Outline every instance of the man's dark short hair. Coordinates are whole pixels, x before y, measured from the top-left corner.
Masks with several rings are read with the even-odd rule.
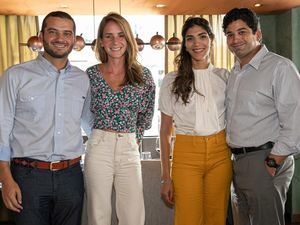
[[[65,19],[71,20],[73,24],[73,30],[75,35],[76,31],[76,27],[74,19],[67,13],[62,11],[54,11],[47,14],[42,23],[41,33],[42,31],[43,33],[46,26],[47,20],[50,17],[57,17]]]
[[[237,20],[241,20],[247,24],[254,34],[259,28],[259,18],[256,13],[251,10],[247,8],[235,8],[231,10],[225,15],[223,19],[223,23],[222,28],[223,28],[223,32],[226,33],[226,30],[229,24]]]

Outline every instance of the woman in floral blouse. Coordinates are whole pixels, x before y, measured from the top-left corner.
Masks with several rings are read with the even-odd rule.
[[[110,13],[100,22],[97,40],[97,57],[102,62],[87,69],[87,73],[90,78],[91,88],[91,110],[95,116],[92,134],[88,142],[85,160],[85,180],[86,184],[88,223],[92,225],[111,225],[111,195],[113,185],[116,192],[116,210],[119,224],[128,225],[144,225],[145,216],[141,170],[138,146],[142,138],[145,129],[149,129],[151,126],[154,108],[155,86],[150,71],[137,62],[137,46],[129,24],[123,17],[115,13]]]

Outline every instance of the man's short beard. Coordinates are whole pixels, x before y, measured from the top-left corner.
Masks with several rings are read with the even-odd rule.
[[[44,42],[43,44],[44,46],[44,51],[48,53],[48,54],[54,58],[64,58],[68,56],[72,50],[73,48],[72,44],[64,53],[60,54],[57,53],[52,50],[49,46],[49,44]]]

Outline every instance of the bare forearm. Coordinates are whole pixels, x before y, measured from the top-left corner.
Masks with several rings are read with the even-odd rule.
[[[161,123],[160,134],[161,154],[161,176],[162,180],[170,180],[170,146],[173,123],[173,118],[163,113],[161,113]]]
[[[170,137],[162,137],[160,138],[161,142],[161,178],[162,180],[166,180],[170,179]]]

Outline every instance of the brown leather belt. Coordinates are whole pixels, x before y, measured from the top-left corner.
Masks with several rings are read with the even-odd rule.
[[[263,150],[271,149],[274,145],[274,143],[272,142],[268,142],[260,146],[256,147],[247,147],[235,148],[231,148],[232,153],[236,155],[242,154],[246,154],[247,153],[256,151]]]
[[[12,159],[12,163],[16,165],[21,165],[25,167],[35,168],[48,170],[55,171],[62,170],[67,168],[77,163],[81,160],[81,157],[76,157],[78,158],[70,159],[71,160],[54,161],[52,162],[40,161],[28,158],[14,158]]]

